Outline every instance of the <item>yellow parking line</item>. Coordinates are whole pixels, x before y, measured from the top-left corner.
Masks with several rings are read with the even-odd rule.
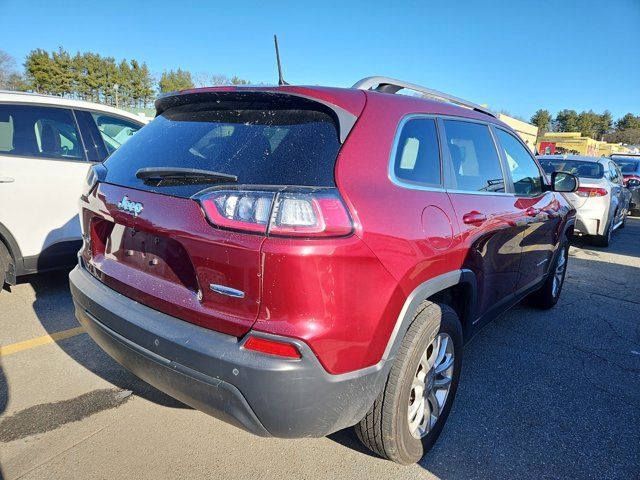
[[[11,344],[4,346],[0,346],[0,357],[19,352],[25,350],[52,343],[85,333],[83,326],[73,328],[53,333],[49,335],[45,335],[28,340]]]

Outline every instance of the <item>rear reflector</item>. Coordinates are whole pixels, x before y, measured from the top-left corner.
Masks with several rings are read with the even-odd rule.
[[[244,345],[244,348],[266,354],[295,359],[300,359],[301,355],[295,345],[263,338],[250,336]]]
[[[353,229],[351,219],[337,191],[333,189],[324,190],[287,192],[232,190],[221,190],[208,193],[199,198],[204,211],[210,222],[219,227],[270,235],[292,237],[332,237],[349,235]]]
[[[605,196],[608,194],[607,190],[603,188],[593,187],[579,187],[575,193],[579,196],[584,197],[598,197]]]

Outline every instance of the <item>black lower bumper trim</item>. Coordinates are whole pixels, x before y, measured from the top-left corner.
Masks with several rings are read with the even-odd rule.
[[[242,340],[192,324],[147,307],[112,290],[93,277],[83,267],[77,267],[70,273],[70,282],[78,319],[96,342],[119,363],[150,384],[190,406],[261,436],[292,438],[323,436],[355,424],[366,414],[381,390],[393,359],[366,369],[341,375],[332,375],[326,372],[313,352],[304,342],[289,338],[302,354],[302,359],[295,360],[265,355],[242,348]],[[252,330],[252,335],[281,339],[282,338]]]
[[[213,378],[157,355],[152,352],[134,344],[104,325],[85,311],[78,308],[75,313],[80,322],[97,344],[119,363],[143,380],[188,405],[259,436],[270,436],[269,432],[263,427],[238,389],[232,385],[219,379]]]

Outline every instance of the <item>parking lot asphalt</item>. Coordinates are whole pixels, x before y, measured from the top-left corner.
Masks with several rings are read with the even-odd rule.
[[[640,479],[640,218],[629,219],[626,228],[615,233],[611,248],[601,249],[580,241],[571,249],[569,266],[562,298],[554,309],[545,312],[519,305],[490,324],[466,347],[462,378],[453,410],[436,447],[418,465],[402,467],[373,456],[360,446],[351,428],[321,439],[283,440],[258,438],[185,406],[143,383],[104,354],[85,333],[72,329],[77,327],[65,272],[35,276],[0,296],[0,479],[93,478],[219,478],[230,479],[283,478],[431,478],[454,479],[487,478],[553,478]]]

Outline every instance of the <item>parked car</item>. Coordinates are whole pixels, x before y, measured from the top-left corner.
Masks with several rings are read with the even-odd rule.
[[[460,377],[464,344],[488,321],[526,297],[539,308],[550,308],[558,301],[565,275],[575,211],[560,192],[573,192],[578,186],[574,175],[554,172],[549,185],[540,166],[516,133],[483,107],[426,88],[387,78],[369,77],[349,89],[301,86],[204,88],[166,95],[156,101],[157,117],[104,163],[91,169],[80,204],[85,243],[70,279],[77,317],[96,342],[117,361],[149,383],[189,405],[264,437],[319,437],[353,425],[362,442],[377,454],[403,464],[415,462],[434,444],[449,413]],[[443,101],[394,94],[406,88]]]
[[[623,177],[617,165],[609,157],[595,157],[568,155],[547,155],[537,157],[545,170],[549,174],[560,171],[571,173],[579,177],[580,186],[576,192],[566,196],[577,210],[575,232],[579,235],[588,235],[598,246],[608,247],[613,233],[616,228],[624,228],[629,208],[630,192],[623,186]]]
[[[612,159],[619,167],[624,178],[624,183],[631,193],[630,208],[631,215],[640,216],[640,155],[612,155]]]
[[[0,206],[0,292],[5,283],[14,284],[19,276],[72,265],[77,262],[77,253],[82,243],[77,210],[77,202],[90,165],[103,160],[125,142],[146,123],[137,116],[121,110],[102,105],[50,96],[13,92],[0,91]]]

